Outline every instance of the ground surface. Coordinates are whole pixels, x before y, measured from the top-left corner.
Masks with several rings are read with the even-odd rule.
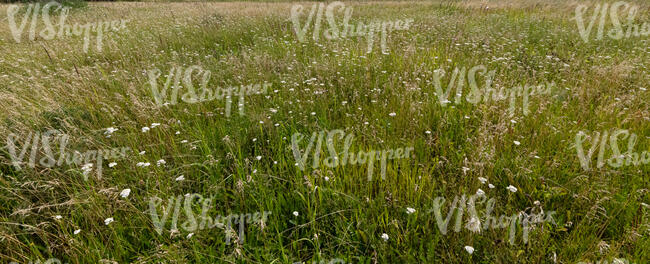
[[[649,163],[597,167],[598,150],[592,157],[589,171],[582,167],[576,147],[576,134],[626,129],[639,138],[634,149],[640,154],[650,148],[649,36],[597,40],[593,31],[588,42],[583,41],[574,16],[577,3],[589,6],[586,17],[592,15],[595,3],[575,1],[505,1],[345,3],[353,9],[352,23],[414,19],[409,29],[390,33],[383,53],[377,39],[369,54],[366,37],[313,41],[310,28],[306,42],[300,42],[290,19],[292,6],[300,4],[309,12],[313,3],[95,3],[69,11],[68,24],[128,19],[124,29],[105,34],[101,52],[91,36],[88,52],[83,52],[83,38],[76,36],[29,40],[25,33],[20,44],[14,40],[6,18],[0,27],[0,136],[15,139],[19,151],[28,135],[55,129],[69,136],[66,152],[128,147],[127,158],[104,160],[102,178],[97,177],[97,162],[85,181],[81,165],[71,164],[12,167],[8,143],[3,145],[0,184],[0,260],[23,263],[54,258],[71,263],[283,263],[342,260],[348,263],[578,263],[624,258],[631,263],[649,263],[650,255]],[[148,72],[160,69],[159,88],[172,68],[194,65],[212,72],[208,87],[272,82],[266,94],[246,96],[242,114],[237,108],[239,96],[234,96],[230,117],[226,117],[226,100],[156,106]],[[380,150],[413,147],[410,157],[386,161],[385,179],[380,178],[380,165],[375,163],[373,180],[367,180],[368,165],[323,166],[329,153],[323,141],[319,167],[299,169],[291,147],[294,133],[304,134],[300,148],[303,152],[312,133],[340,129],[355,136],[350,150]],[[493,216],[554,210],[553,220],[534,224],[524,242],[522,225],[515,225],[514,243],[510,243],[511,228],[487,228],[476,234],[465,227],[470,215],[466,210],[459,233],[453,230],[458,218],[452,217],[446,234],[442,234],[433,204],[437,197],[446,197],[442,212],[444,219],[455,196],[475,194],[480,188],[494,203]],[[451,90],[448,104],[442,104],[435,86],[437,69],[446,70],[441,86],[446,90],[454,68],[467,70],[480,65],[494,72],[493,87],[511,87],[555,83],[555,87],[544,94],[530,96],[526,115],[520,96],[511,115],[509,100],[467,102],[469,83],[465,83],[460,101]],[[270,212],[266,221],[255,219],[245,226],[245,240],[240,245],[226,235],[225,226],[192,229],[186,207],[195,217]],[[159,217],[171,209],[160,234],[156,230],[150,208],[153,197],[163,200],[154,206]],[[213,199],[205,211],[197,197],[185,207],[185,193]],[[650,21],[647,2],[639,1],[638,23]],[[486,203],[475,206],[483,224]],[[175,209],[179,231],[170,231]],[[234,225],[230,237],[239,236],[239,225]],[[48,152],[37,145],[38,159]],[[200,74],[194,73],[194,85],[199,88]],[[335,145],[339,153],[344,145],[339,137]],[[621,152],[627,151],[627,141],[620,140]],[[585,139],[583,149],[587,153],[592,141]],[[485,86],[483,75],[477,75],[479,86]],[[127,198],[119,195],[126,188],[131,190]],[[107,137],[107,127],[119,129]],[[609,158],[613,150],[607,146],[604,156]],[[31,146],[22,160],[29,162]],[[9,5],[1,5],[3,19]],[[465,246],[475,249],[470,256]]]

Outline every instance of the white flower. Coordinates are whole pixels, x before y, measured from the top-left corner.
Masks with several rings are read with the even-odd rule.
[[[463,165],[462,170],[464,174],[469,170],[471,169],[467,167],[465,167]]]
[[[514,120],[510,120],[511,123],[515,124],[518,122]]]
[[[520,142],[515,140],[516,141],[513,141],[515,145],[520,145],[521,143]]]
[[[470,254],[473,254],[474,250],[474,248],[470,246],[466,246],[464,247],[466,251]]]
[[[515,192],[517,192],[517,188],[511,185],[510,184],[507,188],[508,190],[514,193]]]
[[[113,167],[117,165],[117,163],[116,162],[112,162],[107,165],[112,168]]]
[[[496,187],[494,185],[490,184],[488,184],[488,186],[490,189],[494,189]]]
[[[299,217],[299,214],[296,210],[295,212],[294,210],[293,215],[297,217],[298,215]]]
[[[157,166],[165,165],[166,163],[167,162],[163,159],[161,159],[156,162]]]
[[[313,117],[316,113],[315,112],[311,112],[311,114]]]
[[[257,138],[253,138],[252,141],[255,142],[257,141]]]
[[[185,179],[184,176],[185,175],[181,175],[174,180],[176,181],[181,181]]]
[[[190,233],[187,235],[187,239],[190,239],[194,234],[195,233]]]
[[[179,143],[186,143],[189,141],[187,140],[183,140]]]
[[[143,155],[147,152],[146,151],[143,151],[139,152],[139,155]]]
[[[53,218],[58,219],[62,219],[62,216],[61,215],[57,215]]]
[[[155,127],[160,125],[160,123],[152,123],[151,126],[151,128],[155,128]]]
[[[427,134],[431,134],[431,131],[428,130],[424,132]]]
[[[142,127],[141,131],[144,133],[149,131],[151,129],[148,127]]]
[[[81,231],[81,229],[76,229],[78,230],[74,230],[73,234],[75,234],[75,235],[80,233]]]
[[[92,170],[93,164],[91,163],[86,163],[88,164],[84,164],[81,169],[83,171],[83,175],[85,176],[89,174]]]
[[[104,220],[105,225],[109,225],[110,223],[114,222],[114,220],[111,216],[111,218],[108,218]]]
[[[385,240],[386,242],[389,238],[389,236],[385,233],[383,233],[381,236],[381,238]]]
[[[329,177],[327,176],[324,177],[325,181],[329,181]]]
[[[139,162],[135,165],[138,167],[146,167],[150,166],[150,163],[148,162]]]
[[[392,116],[396,116],[396,113],[395,112],[391,112],[390,114],[389,112],[389,116],[394,117]]]
[[[131,189],[127,189],[129,188],[122,190],[120,194],[120,195],[122,198],[126,198],[130,195]]]
[[[407,207],[406,212],[407,210],[407,214],[411,214],[417,211],[413,208]]]
[[[487,181],[487,179],[483,177],[478,177],[478,180],[483,184],[485,184]]]
[[[180,131],[176,131],[175,134],[178,135],[182,133]]]
[[[257,161],[258,160],[261,160],[262,156],[256,156]]]
[[[476,193],[477,195],[482,196],[486,193],[481,189],[479,188]]]
[[[118,130],[119,129],[112,127],[106,128],[106,131],[103,133],[107,136],[105,137],[111,137],[111,134],[114,132]]]
[[[481,224],[479,218],[477,217],[472,217],[466,225],[465,227],[472,232],[476,233],[476,232],[480,233]]]
[[[540,157],[536,155],[535,154],[534,158],[539,159],[540,159]]]

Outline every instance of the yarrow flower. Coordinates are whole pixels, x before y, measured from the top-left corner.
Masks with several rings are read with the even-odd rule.
[[[130,195],[131,189],[127,189],[129,188],[125,189],[120,192],[120,196],[123,198],[127,198]]]
[[[114,222],[114,220],[111,216],[111,218],[108,218],[104,220],[105,225],[109,225],[110,223]]]
[[[490,189],[494,189],[496,187],[494,185],[490,184],[488,184],[488,186]]]
[[[117,163],[116,162],[112,162],[107,165],[112,168],[113,167],[117,165]]]
[[[407,207],[406,212],[407,210],[407,214],[411,214],[417,211],[413,208]]]
[[[509,191],[514,193],[517,192],[517,188],[511,185],[510,184],[507,188]]]
[[[86,176],[92,171],[93,165],[92,163],[86,163],[88,164],[84,164],[81,169],[83,173],[84,176]]]
[[[110,138],[112,133],[118,130],[119,129],[112,127],[106,128],[106,131],[104,133],[108,139],[109,138]]]
[[[78,230],[74,230],[73,234],[77,235],[78,234],[81,232],[81,229],[76,229]]]
[[[482,196],[486,193],[481,189],[479,188],[476,193],[477,195]]]
[[[142,127],[141,131],[144,133],[149,131],[150,129],[151,128],[144,126],[146,127]]]
[[[465,249],[470,255],[473,254],[474,250],[474,248],[470,246],[466,246],[464,247]]]
[[[146,167],[150,166],[150,163],[148,162],[139,162],[135,165],[138,167]]]
[[[514,143],[516,145],[520,145],[521,143],[520,142],[515,140]]]
[[[160,123],[152,123],[151,126],[151,128],[155,128],[155,127],[160,125]]]
[[[294,210],[293,215],[297,217],[298,215],[299,217],[299,214],[296,210],[295,212]]]
[[[385,233],[383,233],[381,236],[381,238],[385,240],[386,242],[389,238],[389,236]]]
[[[389,116],[393,117],[397,115],[396,114],[395,112],[391,112],[390,114],[389,112]]]
[[[185,179],[184,176],[185,175],[181,175],[174,180],[176,181],[181,181]]]
[[[483,177],[478,177],[478,180],[483,184],[485,184],[487,181],[487,179]]]
[[[156,162],[157,166],[165,165],[166,163],[167,162],[163,159],[161,159]]]

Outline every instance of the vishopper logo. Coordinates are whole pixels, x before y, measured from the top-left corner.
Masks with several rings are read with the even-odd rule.
[[[466,101],[472,104],[477,104],[481,102],[487,103],[491,100],[496,101],[509,100],[509,111],[511,116],[514,115],[517,103],[517,98],[521,97],[521,103],[523,114],[528,116],[531,95],[549,95],[555,86],[555,83],[546,83],[546,85],[520,85],[508,90],[506,87],[493,88],[493,81],[497,71],[493,70],[488,72],[487,67],[481,65],[470,68],[469,70],[465,67],[459,68],[457,67],[448,75],[446,71],[441,68],[434,71],[433,82],[435,89],[435,93],[438,98],[441,105],[445,106],[452,101],[449,95],[453,95],[454,104],[458,104],[462,103],[463,92],[468,85],[469,91],[465,98]],[[445,75],[449,76],[448,83],[446,89],[443,87]],[[480,88],[477,80],[482,80],[484,87]],[[477,78],[480,74],[481,79]]]
[[[307,262],[295,262],[291,264],[338,264],[336,263],[344,264],[346,263],[344,259],[334,258],[332,259],[326,260],[322,260],[318,262],[317,261]]]
[[[244,115],[244,108],[245,96],[256,94],[266,94],[271,84],[265,82],[262,84],[244,85],[224,88],[218,86],[214,91],[207,87],[211,77],[211,71],[203,69],[201,66],[194,65],[184,69],[181,67],[171,67],[161,90],[158,86],[158,81],[162,72],[158,69],[149,70],[148,74],[152,93],[155,101],[158,106],[175,105],[178,101],[179,92],[185,87],[186,93],[182,94],[180,99],[186,103],[196,103],[209,101],[226,99],[225,114],[228,118],[231,114],[232,102],[232,96],[238,95],[238,109],[240,115]],[[193,77],[196,73],[200,76],[199,89],[198,94],[194,84]]]
[[[550,211],[547,213],[538,205],[538,212],[529,214],[523,211],[516,213],[511,216],[502,215],[498,218],[491,216],[497,200],[490,198],[487,202],[484,217],[480,219],[476,204],[484,203],[487,199],[484,194],[475,194],[467,197],[463,194],[462,196],[455,196],[453,201],[450,206],[446,217],[443,217],[443,207],[446,201],[445,197],[438,197],[434,200],[433,207],[428,213],[433,212],[440,232],[444,235],[447,234],[449,225],[455,212],[456,218],[453,231],[457,233],[461,231],[463,222],[463,216],[466,210],[469,218],[464,227],[471,232],[480,233],[481,229],[486,230],[491,227],[493,229],[504,229],[509,227],[509,244],[514,245],[518,223],[522,225],[522,240],[527,244],[529,231],[534,228],[533,224],[547,222],[555,224],[553,217],[554,211]]]
[[[17,170],[21,170],[25,160],[25,156],[31,144],[31,149],[29,158],[27,165],[31,168],[35,168],[37,158],[40,165],[44,167],[49,168],[62,165],[64,160],[68,166],[74,164],[81,167],[85,181],[93,168],[93,162],[95,162],[98,178],[101,179],[102,175],[104,159],[118,160],[126,157],[126,152],[131,149],[127,147],[97,150],[89,150],[84,153],[77,151],[71,153],[65,150],[68,144],[69,136],[57,130],[49,130],[41,134],[40,132],[33,133],[29,132],[24,141],[21,148],[18,148],[17,142],[22,136],[12,133],[7,136],[7,148],[13,165]],[[51,142],[58,141],[59,156],[56,159],[54,153],[55,148],[51,146]],[[39,142],[45,156],[38,159],[39,149]]]
[[[614,258],[610,260],[612,261],[604,260],[599,260],[595,262],[586,262],[582,261],[575,263],[578,264],[628,264],[632,263],[628,260],[624,258]],[[633,262],[632,264],[634,264]]]
[[[180,195],[176,197],[169,197],[166,207],[162,202],[162,199],[158,197],[151,197],[149,203],[149,212],[155,229],[158,234],[162,234],[165,225],[171,221],[170,228],[171,233],[178,233],[178,223],[180,216],[181,204],[183,204],[183,211],[187,220],[180,225],[187,232],[194,232],[215,227],[224,229],[226,236],[226,244],[229,245],[232,237],[236,237],[239,244],[243,244],[245,240],[245,224],[259,224],[261,229],[264,229],[269,215],[271,215],[270,211],[241,214],[230,214],[226,216],[217,215],[214,219],[207,215],[213,206],[213,198],[204,198],[201,194],[192,194]],[[196,199],[196,204],[201,204],[200,211],[199,222],[194,214],[194,210],[193,206]],[[158,208],[162,203],[162,217],[159,217]],[[231,227],[239,224],[238,233]],[[170,219],[168,218],[173,209]],[[192,233],[187,236],[192,236]]]
[[[8,22],[14,39],[17,43],[21,42],[23,33],[29,21],[29,41],[35,41],[38,35],[43,39],[50,40],[56,37],[61,38],[74,35],[84,37],[83,51],[88,52],[90,41],[90,35],[91,31],[97,33],[96,46],[98,51],[102,51],[104,32],[115,31],[125,28],[125,25],[128,20],[118,20],[103,22],[95,22],[84,24],[75,23],[71,26],[66,24],[66,21],[70,8],[66,7],[57,2],[53,1],[46,4],[41,7],[41,3],[32,3],[27,5],[25,13],[18,26],[16,16],[21,9],[21,5],[11,5],[7,8]],[[57,25],[51,21],[51,10],[60,11],[58,18],[58,30],[56,29]],[[38,16],[41,16],[45,27],[37,34]],[[30,20],[30,12],[31,14],[31,23]]]
[[[369,182],[373,179],[374,161],[380,161],[381,173],[382,180],[385,180],[386,166],[387,160],[410,158],[410,153],[415,149],[412,147],[381,150],[376,151],[372,150],[366,151],[360,150],[356,153],[350,151],[354,138],[354,134],[346,134],[342,129],[327,131],[313,132],[304,152],[300,152],[300,143],[304,138],[303,133],[294,133],[291,138],[293,155],[299,168],[304,171],[307,161],[309,153],[313,151],[313,159],[312,168],[319,168],[321,160],[320,155],[325,134],[327,134],[326,145],[330,155],[323,161],[324,165],[330,168],[334,168],[340,166],[360,164],[368,164],[367,174]],[[337,137],[344,141],[342,156],[340,159],[335,144]]]
[[[352,7],[346,7],[344,3],[338,1],[330,3],[326,8],[324,3],[313,4],[311,9],[304,24],[301,25],[300,18],[303,14],[304,8],[302,5],[293,5],[291,11],[291,20],[298,39],[302,43],[307,41],[306,35],[311,24],[313,23],[312,39],[317,42],[320,38],[322,21],[324,12],[329,27],[324,33],[324,37],[329,40],[335,40],[339,38],[354,37],[361,37],[366,36],[368,45],[367,48],[367,53],[371,53],[373,48],[375,33],[381,33],[380,42],[382,53],[388,54],[387,41],[387,36],[391,31],[398,30],[408,30],[414,19],[399,20],[382,22],[380,21],[374,21],[367,25],[362,22],[357,22],[356,28],[350,21],[352,14]],[[340,25],[336,23],[335,12],[337,9],[344,12],[343,22]]]
[[[26,262],[29,264],[67,264],[67,262],[65,262],[65,263],[60,260],[56,258],[50,258],[42,262],[39,260]],[[9,262],[9,264],[20,264],[19,262],[11,261],[13,262]]]
[[[634,133],[630,133],[627,129],[616,129],[610,133],[606,130],[601,133],[597,131],[592,134],[589,147],[586,153],[583,144],[587,139],[586,132],[580,131],[575,135],[575,145],[573,146],[576,150],[581,165],[585,171],[590,170],[592,158],[597,148],[598,152],[596,167],[601,169],[606,163],[612,167],[617,168],[623,166],[636,166],[650,163],[650,153],[645,150],[639,153],[634,150],[638,140],[638,136]],[[619,140],[623,141],[627,139],[627,145],[626,152],[622,153],[619,144]],[[611,148],[611,154],[609,159],[604,159],[608,148]]]
[[[589,10],[589,6],[581,4],[576,7],[575,14],[575,18],[580,35],[585,43],[589,42],[593,28],[597,21],[597,25],[596,40],[602,40],[605,36],[617,40],[624,38],[638,37],[650,35],[650,24],[646,22],[640,24],[636,20],[637,14],[639,10],[639,6],[633,5],[623,1],[618,1],[610,5],[609,3],[595,4],[591,17],[587,17],[589,20],[587,26],[583,17]],[[611,28],[605,32],[606,23],[608,15],[611,22]],[[621,18],[626,18],[623,24]],[[626,14],[625,16],[619,17],[620,14]]]

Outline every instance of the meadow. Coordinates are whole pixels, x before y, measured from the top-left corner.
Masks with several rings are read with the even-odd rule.
[[[628,0],[620,10],[621,24],[631,17],[641,33],[621,36],[607,23],[601,39],[595,8],[604,1],[520,0],[431,1],[345,1],[333,9],[337,26],[344,22],[346,7],[357,33],[335,37],[326,15],[317,15],[333,2],[103,2],[73,5],[64,13],[51,12],[52,22],[66,16],[64,28],[47,26],[41,18],[26,21],[21,32],[15,30],[31,9],[26,5],[0,4],[0,215],[0,262],[99,263],[576,263],[625,263],[647,263],[650,259],[650,169],[648,165],[650,148],[650,38],[643,34],[644,23],[650,24],[650,5],[645,1]],[[575,17],[579,6],[585,11],[582,26]],[[525,224],[520,215],[544,215]],[[626,13],[634,6],[639,10],[633,16]],[[316,11],[308,24],[310,10]]]

